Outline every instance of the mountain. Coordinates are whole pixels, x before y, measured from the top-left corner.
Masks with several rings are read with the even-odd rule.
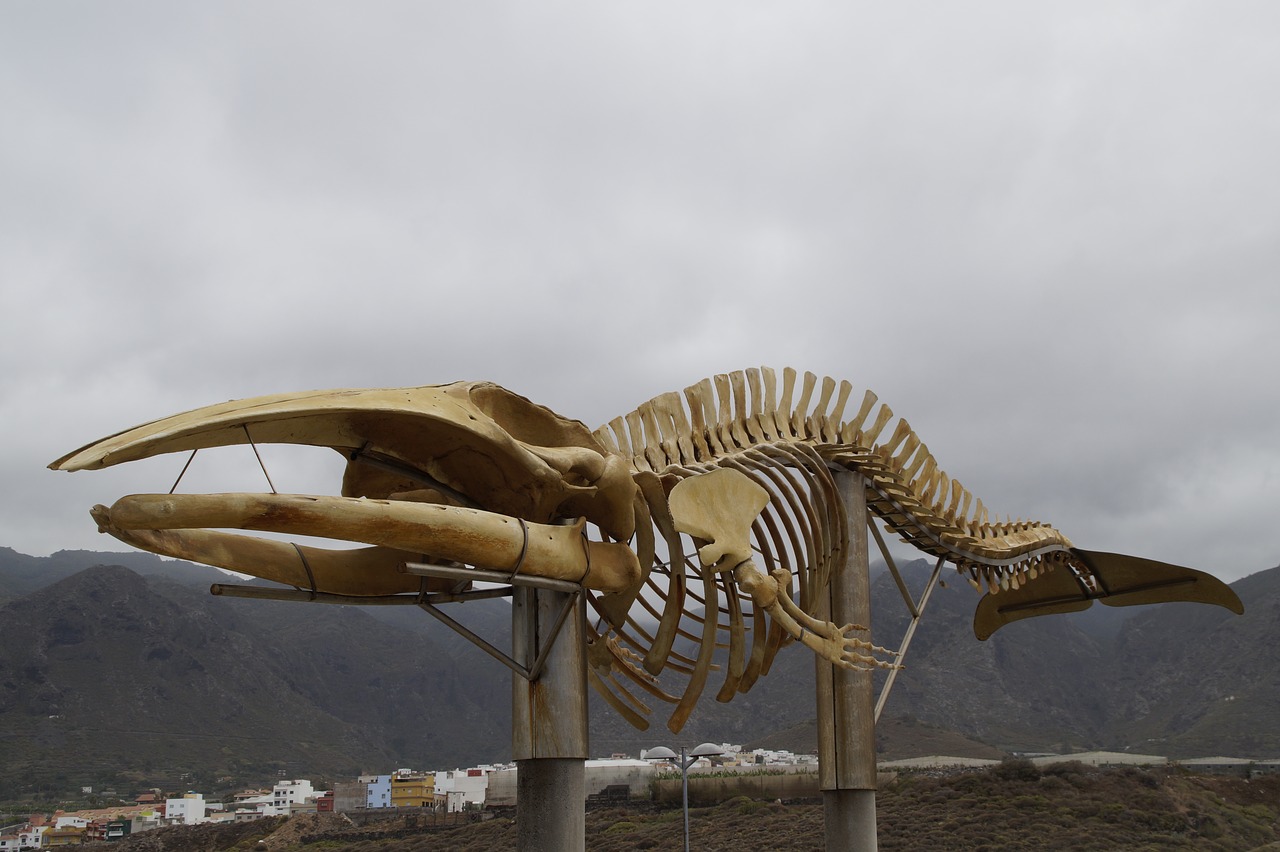
[[[1014,751],[1050,750],[1054,745],[1098,746],[1096,731],[1107,717],[1107,709],[1095,685],[1106,659],[1105,640],[1086,630],[1080,619],[1071,616],[1031,619],[1005,627],[983,643],[975,639],[971,621],[980,596],[966,582],[958,581],[937,588],[929,601],[885,710],[889,716],[908,716]],[[896,648],[910,619],[891,577],[880,577],[873,587],[874,636],[877,643]],[[929,566],[919,560],[901,567],[917,598],[928,577]]]
[[[1130,748],[1175,757],[1220,755],[1268,758],[1280,755],[1280,651],[1274,639],[1280,626],[1280,566],[1245,578],[1232,585],[1246,607],[1241,617],[1215,606],[1179,604],[1123,609],[1096,604],[1085,613],[1029,619],[1006,626],[985,642],[975,641],[971,626],[978,595],[964,583],[954,583],[935,592],[886,708],[888,716],[910,716],[1012,751]],[[873,590],[877,635],[893,644],[907,622],[901,607],[889,605],[890,589],[882,577]],[[922,585],[926,567],[917,562],[903,569],[915,584]]]
[[[0,586],[9,602],[0,608],[0,797],[86,785],[168,787],[260,782],[278,774],[334,777],[404,766],[447,768],[510,759],[510,671],[416,607],[346,607],[213,597],[208,583],[229,581],[222,571],[141,554],[65,552],[38,559],[0,548]],[[1118,610],[1096,605],[1089,613],[1017,621],[981,643],[971,633],[976,594],[965,583],[949,582],[935,589],[886,708],[878,734],[883,757],[910,757],[950,744],[973,750],[1038,751],[1126,747],[1178,757],[1224,753],[1263,758],[1280,756],[1280,681],[1274,637],[1280,627],[1280,567],[1235,583],[1247,610],[1242,618],[1212,607],[1184,605]],[[591,695],[591,749],[597,755],[660,745],[729,741],[810,752],[814,717],[813,656],[791,645],[751,691],[726,704],[715,701],[720,674],[714,673],[686,729],[675,736],[664,727],[670,707],[655,705],[650,730],[638,732]],[[887,571],[873,581],[874,642],[895,646],[909,622],[897,588]],[[446,611],[504,650],[509,647],[510,607],[503,599],[449,605]],[[917,596],[931,569],[921,560],[900,567]]]
[[[48,557],[34,557],[19,553],[10,548],[0,546],[0,605],[66,578],[87,568],[105,564],[117,565],[128,568],[143,576],[157,576],[190,585],[207,587],[212,583],[227,582],[230,577],[227,573],[211,567],[160,557],[146,552],[106,553],[87,551],[60,551]]]
[[[477,677],[426,636],[380,623],[357,609],[217,598],[160,578],[145,578],[121,566],[98,566],[59,581],[0,609],[0,731],[4,731],[0,795],[110,782],[131,786],[144,778],[176,781],[187,775],[259,781],[280,771],[346,775],[404,765],[456,766],[503,757],[509,750],[509,684],[504,676]],[[136,776],[110,777],[119,766],[133,770]]]
[[[1280,567],[1246,577],[1232,586],[1245,604],[1245,614],[1238,617],[1218,608],[1179,604],[1155,607],[1128,621],[1117,638],[1116,657],[1140,661],[1111,684],[1110,697],[1117,710],[1111,726],[1130,740],[1149,742],[1156,753],[1193,755],[1214,753],[1274,757],[1280,755],[1280,666],[1277,639],[1280,634]]]

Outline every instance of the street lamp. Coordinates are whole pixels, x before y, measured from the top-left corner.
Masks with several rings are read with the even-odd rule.
[[[663,760],[677,762],[680,768],[682,777],[682,803],[684,827],[684,851],[689,852],[688,769],[701,758],[720,755],[724,753],[718,745],[703,742],[686,755],[686,748],[681,745],[679,757],[669,748],[661,746],[646,751],[644,757],[648,760]]]

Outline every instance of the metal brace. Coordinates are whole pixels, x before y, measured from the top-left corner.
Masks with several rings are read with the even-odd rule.
[[[434,606],[435,596],[422,600],[418,605],[426,612],[528,681],[537,681],[545,667],[547,658],[568,616],[582,591],[582,587],[579,583],[527,575],[523,575],[479,569],[406,562],[405,572],[419,576],[486,582],[508,582],[512,585],[502,590],[504,595],[511,594],[515,585],[569,593],[531,666],[526,667],[498,648]]]
[[[894,664],[880,690],[874,712],[874,720],[878,722],[896,678],[925,608],[939,580],[941,569],[946,560],[944,556],[938,558],[929,580],[918,602],[913,599],[896,565],[872,516],[868,514],[868,526],[895,581],[911,616],[911,621],[903,636],[898,650],[895,655]]]

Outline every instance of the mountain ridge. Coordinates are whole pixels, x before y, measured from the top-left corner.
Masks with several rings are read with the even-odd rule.
[[[136,784],[155,779],[257,779],[280,771],[333,776],[405,765],[442,768],[505,760],[510,756],[510,675],[508,670],[416,608],[339,607],[213,597],[201,587],[231,579],[215,569],[139,554],[68,552],[33,558],[0,547],[0,587],[11,594],[0,610],[0,796],[84,784]],[[949,582],[935,590],[889,701],[881,732],[905,721],[966,739],[931,736],[928,741],[984,744],[996,751],[1052,751],[1128,747],[1172,757],[1232,753],[1264,760],[1280,753],[1280,688],[1273,637],[1280,624],[1280,567],[1251,575],[1235,584],[1247,608],[1244,617],[1191,604],[1102,613],[1103,618],[1049,617],[1010,624],[984,643],[972,637],[972,613],[978,597],[966,584]],[[714,700],[714,679],[683,732],[675,736],[664,728],[666,706],[655,707],[649,731],[636,731],[591,694],[592,754],[627,753],[670,742],[759,742],[806,751],[814,703],[812,654],[799,646],[784,648],[771,674],[727,705]],[[891,576],[883,571],[873,581],[874,642],[895,646],[909,620]],[[450,611],[498,646],[510,641],[510,605],[497,600],[470,602]],[[899,567],[917,597],[932,568],[919,560]],[[911,736],[882,738],[883,757],[909,757]],[[140,567],[81,565],[119,559]]]

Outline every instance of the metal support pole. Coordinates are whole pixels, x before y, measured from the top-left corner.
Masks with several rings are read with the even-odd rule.
[[[872,852],[877,849],[875,802],[876,773],[874,727],[874,686],[871,672],[848,671],[821,660],[816,663],[817,720],[820,786],[823,791],[826,849]],[[834,474],[848,524],[848,545],[844,558],[832,567],[829,598],[823,600],[821,617],[840,625],[853,622],[870,628],[870,600],[865,483],[861,475],[844,471]]]
[[[689,831],[688,773],[691,760],[686,755],[686,747],[680,746],[680,761],[682,776],[682,798],[684,837],[684,852],[690,851]]]
[[[539,674],[531,680],[514,673],[512,677],[513,757],[517,764],[517,849],[526,852],[537,850],[581,850],[585,848],[585,764],[588,748],[584,607],[578,594],[518,586],[513,593],[513,657],[527,669],[533,669],[541,650],[546,659]],[[571,612],[557,636],[551,635],[566,603],[576,597]]]

